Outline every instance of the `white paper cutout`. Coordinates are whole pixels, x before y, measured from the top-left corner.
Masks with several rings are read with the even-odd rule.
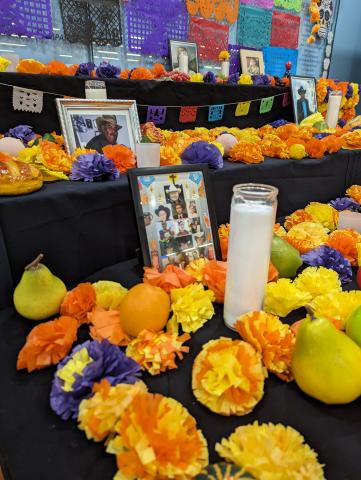
[[[13,106],[14,110],[18,110],[23,111],[35,113],[41,113],[43,109],[43,92],[35,90],[24,89],[17,87],[13,87]]]

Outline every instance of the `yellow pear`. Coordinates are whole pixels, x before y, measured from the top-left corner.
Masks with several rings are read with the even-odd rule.
[[[327,404],[343,404],[351,402],[361,396],[361,350],[357,344],[350,339],[347,335],[336,328],[331,321],[323,318],[312,320],[309,316],[302,323],[297,334],[292,361],[292,369],[295,380],[300,389],[309,395]]]
[[[62,302],[67,291],[65,285],[58,277],[54,276],[46,266],[40,263],[44,255],[40,254],[35,260],[26,267],[21,279],[14,292],[13,298],[16,311],[25,318],[38,321],[46,319],[58,313]]]

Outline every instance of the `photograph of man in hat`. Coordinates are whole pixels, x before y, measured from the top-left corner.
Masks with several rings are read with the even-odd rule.
[[[297,117],[298,123],[299,123],[313,113],[314,113],[310,108],[308,99],[306,98],[307,90],[301,85],[297,91],[300,97],[297,101]]]
[[[98,130],[101,133],[95,136],[87,143],[86,148],[95,150],[100,153],[104,153],[103,152],[102,148],[108,145],[113,145],[117,144],[118,134],[119,130],[123,128],[122,126],[117,124],[117,119],[115,115],[103,115],[95,119]]]

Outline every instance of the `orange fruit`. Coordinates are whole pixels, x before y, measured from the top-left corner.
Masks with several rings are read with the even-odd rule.
[[[141,283],[131,288],[125,296],[119,307],[119,313],[121,325],[124,331],[129,335],[135,337],[144,329],[151,330],[155,332],[162,330],[168,321],[170,310],[170,296],[160,288],[145,283]]]

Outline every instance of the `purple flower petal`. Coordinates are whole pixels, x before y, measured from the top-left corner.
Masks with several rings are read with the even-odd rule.
[[[270,123],[270,124],[273,128],[277,128],[284,125],[288,124],[289,122],[283,119],[279,119],[281,120],[277,120]]]
[[[78,68],[75,74],[76,77],[85,76],[90,76],[95,67],[95,64],[92,62],[85,62],[87,63],[83,63],[79,64]]]
[[[78,181],[93,182],[107,180],[116,180],[119,176],[119,172],[112,161],[105,156],[98,153],[82,154],[73,162],[71,173],[69,177],[71,181]]]
[[[340,280],[342,284],[348,283],[352,281],[352,268],[350,263],[341,253],[334,249],[326,245],[323,245],[301,256],[303,262],[310,266],[322,266],[329,269],[336,271],[339,275]]]
[[[32,140],[36,139],[36,135],[33,131],[33,127],[32,127],[28,125],[19,125],[17,126],[9,129],[4,135],[6,137],[11,137],[16,138],[20,140],[26,145]]]
[[[216,77],[214,73],[210,71],[203,76],[203,79],[204,83],[208,83],[215,84],[216,82]]]
[[[210,168],[218,169],[223,167],[223,159],[222,155],[220,151],[216,146],[205,141],[198,141],[191,144],[185,149],[181,155],[182,162],[185,164],[191,164],[204,163],[208,164]]]
[[[239,74],[237,73],[233,73],[235,74],[231,74],[228,78],[227,83],[230,84],[237,84],[239,80]]]
[[[107,62],[102,62],[98,67],[96,70],[96,74],[98,78],[118,78],[120,73],[120,69],[117,67]]]
[[[337,199],[331,201],[330,204],[332,207],[339,211],[349,210],[354,211],[359,211],[360,209],[360,204],[350,198],[346,197],[342,197],[344,198],[335,198]]]

